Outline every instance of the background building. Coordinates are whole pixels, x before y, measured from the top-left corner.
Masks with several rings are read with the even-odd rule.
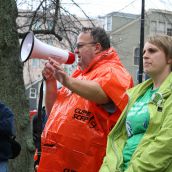
[[[113,12],[114,13],[110,13],[103,17],[105,24],[104,22],[104,27],[109,34],[111,39],[112,45],[116,50],[118,53],[122,62],[132,75],[134,79],[136,85],[137,82],[138,84],[138,75],[137,77],[139,67],[140,49],[140,15],[137,15],[125,13]],[[145,39],[148,35],[152,34],[157,33],[169,34],[168,35],[172,36],[172,12],[170,11],[159,10],[151,9],[152,10],[148,10],[145,14],[145,28],[144,26],[145,34]]]
[[[95,20],[95,19],[90,22],[88,19],[78,18],[80,22],[81,26],[92,26],[93,23],[96,26],[100,26],[104,27],[107,32],[109,33],[111,41],[111,45],[115,48],[119,55],[121,60],[124,65],[129,71],[133,77],[136,85],[138,82],[138,75],[140,52],[140,15],[131,14],[127,13],[113,12],[106,15]],[[27,95],[28,95],[30,103],[30,110],[37,109],[38,100],[39,96],[39,91],[40,83],[42,79],[42,75],[41,73],[44,66],[45,61],[41,59],[31,59],[24,64],[23,76],[25,83]],[[145,24],[144,28],[145,32],[145,39],[149,34],[159,33],[163,33],[172,36],[172,12],[170,11],[158,10],[152,9],[145,12]],[[65,41],[60,42],[54,39],[54,37],[49,35],[35,35],[38,39],[50,45],[58,47],[58,48],[71,50],[70,45]],[[18,18],[18,23],[23,22],[28,22],[30,12],[22,12],[19,20]],[[64,65],[65,69],[68,74],[71,74],[76,66],[77,60],[74,64],[70,65]],[[75,35],[69,35],[72,43],[73,48],[75,47],[76,43],[77,34]],[[39,30],[41,27],[40,20],[38,20],[34,23],[33,28]],[[43,24],[47,27],[51,28],[51,18],[49,18],[48,22]],[[28,30],[25,28],[23,28],[23,31]],[[65,21],[65,16],[63,16],[63,17]],[[144,76],[143,80],[146,78]]]

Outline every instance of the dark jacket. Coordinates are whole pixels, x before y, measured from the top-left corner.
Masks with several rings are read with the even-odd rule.
[[[0,102],[0,161],[4,160],[8,160],[11,156],[12,154],[12,150],[11,145],[9,141],[9,138],[13,136],[14,136],[14,114],[12,112],[7,106]]]

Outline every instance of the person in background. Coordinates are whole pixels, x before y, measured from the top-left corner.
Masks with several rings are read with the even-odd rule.
[[[8,166],[8,160],[12,158],[12,149],[10,141],[10,139],[13,135],[14,136],[15,131],[14,130],[14,115],[12,111],[4,104],[1,101],[0,103],[0,172],[7,172],[9,171]]]
[[[128,91],[130,99],[118,122],[109,134],[106,152],[106,156],[104,157],[104,161],[99,172],[110,172],[114,171],[127,172],[172,172],[172,145],[171,147],[172,139],[172,71],[172,37],[165,35],[152,35],[147,40],[144,46],[143,53],[143,64],[144,72],[151,78],[147,80]]]
[[[75,52],[78,56],[78,67],[71,76],[68,76],[57,62],[50,57],[49,60],[45,65],[43,72],[46,84],[46,96],[45,100],[46,108],[46,114],[49,116],[42,134],[41,147],[42,151],[39,166],[37,166],[38,172],[58,172],[62,171],[83,172],[97,172],[99,169],[105,154],[107,136],[110,130],[117,120],[125,106],[128,100],[128,96],[125,94],[127,89],[133,86],[133,82],[132,78],[122,64],[115,50],[111,47],[109,38],[104,29],[98,27],[93,28],[83,28],[78,37]],[[63,86],[61,89],[57,90],[56,81],[59,81]]]

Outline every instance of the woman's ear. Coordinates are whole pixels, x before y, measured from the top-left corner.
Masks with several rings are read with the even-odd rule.
[[[172,58],[168,58],[167,63],[172,65]]]

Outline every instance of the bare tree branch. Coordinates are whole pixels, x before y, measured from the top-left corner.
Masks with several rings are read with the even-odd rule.
[[[18,26],[17,26],[19,34],[19,38],[23,38],[26,33],[31,30],[36,34],[53,35],[58,41],[62,41],[62,37],[63,39],[63,43],[66,47],[67,48],[71,47],[70,48],[72,51],[74,48],[76,43],[76,39],[80,31],[83,26],[82,20],[72,14],[60,5],[60,0],[40,0],[40,4],[36,7],[34,11],[29,10],[25,11],[23,10],[19,10],[18,17]],[[83,12],[86,17],[87,23],[89,23],[93,26],[95,26],[93,22],[80,7],[78,4],[77,4],[72,0],[73,3]]]

